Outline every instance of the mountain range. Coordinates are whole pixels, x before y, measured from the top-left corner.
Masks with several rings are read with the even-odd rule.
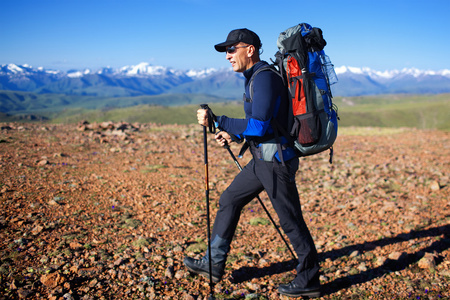
[[[20,65],[12,64],[0,65],[0,90],[31,92],[39,94],[52,94],[75,95],[99,97],[129,97],[151,95],[178,94],[195,94],[208,95],[233,100],[241,98],[243,86],[243,75],[227,69],[178,70],[161,66],[153,66],[147,63],[141,63],[133,66],[127,66],[117,69],[107,67],[94,71],[89,69],[64,71],[39,68],[34,68],[28,65]],[[450,70],[430,71],[419,70],[414,68],[380,72],[367,68],[343,67],[335,68],[339,82],[331,87],[334,96],[353,96],[402,93],[409,94],[434,94],[450,92]]]

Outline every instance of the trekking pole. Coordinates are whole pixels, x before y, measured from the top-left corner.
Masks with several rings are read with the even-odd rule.
[[[210,216],[209,193],[209,184],[208,163],[207,140],[207,131],[206,126],[203,126],[203,132],[204,154],[205,176],[205,193],[206,199],[207,221],[207,234],[208,246],[209,268],[209,283],[210,289],[209,300],[213,300],[215,299],[213,295],[214,291],[213,290],[214,285],[212,277],[212,266],[211,247],[211,243],[210,220]],[[215,133],[215,128],[213,123],[211,126],[212,119],[211,121],[208,113],[208,123],[211,133]],[[209,110],[209,108],[207,104],[201,104],[201,108]]]
[[[294,260],[297,260],[297,258],[279,229],[273,218],[271,216],[269,212],[259,196],[258,194],[256,197],[266,213],[272,223],[280,236],[284,242],[286,246],[290,252]],[[242,171],[242,168],[240,164],[234,154],[231,150],[229,145],[227,144],[224,146],[230,154],[239,170]]]

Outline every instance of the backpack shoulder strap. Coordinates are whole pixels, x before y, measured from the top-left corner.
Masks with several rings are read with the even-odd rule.
[[[288,139],[289,144],[291,144],[291,140],[289,136],[285,130],[280,126],[278,124],[275,119],[275,115],[271,119],[271,124],[274,131],[275,138],[277,142],[277,152],[278,150],[280,160],[283,166],[285,166],[285,164],[282,151],[280,135],[279,134],[278,129],[281,129],[283,135],[286,135],[287,141]],[[248,102],[252,102],[253,96],[253,81],[256,75],[263,71],[269,70],[280,76],[282,80],[284,86],[285,82],[284,79],[282,75],[273,65],[270,65],[262,67],[255,72],[250,79],[249,84],[249,86],[250,98],[244,97],[244,100]],[[242,154],[246,151],[242,149],[241,150]]]
[[[256,75],[264,71],[269,70],[275,73],[281,77],[282,79],[282,75],[271,65],[267,65],[260,68],[252,74],[252,75],[249,81],[249,90],[250,96],[249,98],[245,97],[244,98],[245,101],[248,102],[252,102],[253,96],[253,82]]]

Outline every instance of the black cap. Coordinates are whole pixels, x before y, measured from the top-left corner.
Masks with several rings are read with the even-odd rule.
[[[217,51],[220,52],[224,52],[226,51],[226,47],[242,42],[247,44],[252,45],[258,50],[260,49],[262,45],[260,39],[257,34],[252,31],[245,28],[241,29],[237,29],[233,30],[229,33],[226,41],[222,43],[218,44],[214,46]]]

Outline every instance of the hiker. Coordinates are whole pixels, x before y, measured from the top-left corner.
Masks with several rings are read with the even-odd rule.
[[[299,163],[299,159],[291,148],[283,147],[281,160],[277,147],[271,122],[272,117],[282,126],[287,127],[289,101],[281,77],[269,70],[264,70],[255,76],[253,82],[253,92],[250,100],[249,80],[258,69],[268,66],[267,62],[260,60],[261,41],[257,34],[247,29],[237,29],[230,32],[225,42],[215,45],[217,52],[226,52],[226,58],[231,64],[234,71],[243,73],[245,80],[244,108],[246,119],[230,118],[226,116],[217,116],[216,127],[220,130],[214,137],[221,147],[244,138],[248,144],[253,158],[237,176],[220,197],[218,210],[212,230],[211,239],[212,281],[220,282],[224,272],[227,256],[243,207],[265,189],[279,218],[283,230],[289,238],[298,257],[297,274],[294,280],[288,284],[281,285],[278,289],[280,293],[289,296],[307,296],[316,297],[320,296],[319,266],[317,252],[312,238],[303,218],[295,178]],[[183,262],[190,271],[209,277],[209,258],[207,253],[202,259],[186,257]],[[197,112],[198,123],[203,126],[208,126],[207,110],[200,108]]]

